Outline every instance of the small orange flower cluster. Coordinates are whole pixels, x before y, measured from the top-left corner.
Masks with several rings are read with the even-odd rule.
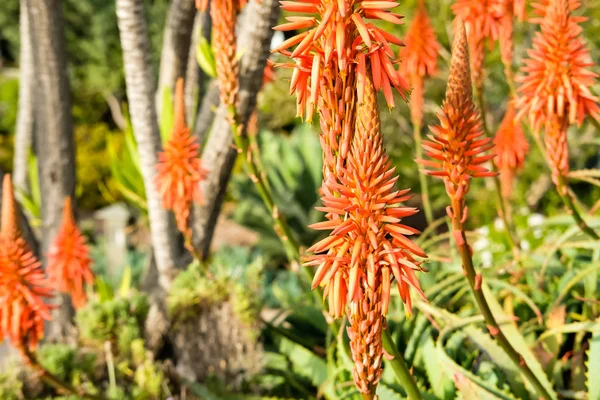
[[[239,91],[238,72],[239,67],[236,55],[237,48],[236,41],[236,24],[238,15],[247,2],[244,0],[212,0],[210,10],[213,32],[213,46],[215,57],[217,76],[219,83],[221,103],[229,107],[235,107],[237,103],[238,89]],[[208,7],[209,0],[197,0],[196,5],[198,9],[205,11]]]
[[[555,0],[549,4],[546,0],[535,7],[538,11],[542,10],[545,15],[541,21],[541,31],[536,34],[532,49],[528,51],[529,58],[525,60],[525,65],[522,69],[523,75],[518,79],[520,96],[517,100],[517,119],[527,115],[536,132],[540,132],[545,127],[545,139],[555,184],[559,185],[559,177],[568,173],[568,152],[566,135],[569,124],[581,124],[586,116],[590,115],[596,120],[600,119],[599,98],[591,93],[590,88],[595,82],[598,75],[587,69],[593,64],[590,54],[582,37],[582,27],[578,24],[586,18],[571,16],[571,11],[579,7],[579,1]]]
[[[34,350],[38,342],[44,336],[44,320],[51,320],[50,307],[43,301],[53,296],[53,291],[41,267],[41,263],[37,259],[20,233],[17,210],[10,175],[5,175],[3,182],[1,223],[0,234],[0,340],[7,336],[15,347],[21,351]]]
[[[514,101],[510,101],[507,108],[504,118],[498,130],[494,140],[496,157],[494,161],[500,173],[502,191],[502,195],[507,199],[511,197],[513,183],[516,173],[522,169],[525,161],[525,157],[529,150],[529,145],[526,139],[522,128],[519,122],[515,120],[516,114],[514,105]]]
[[[90,268],[92,262],[89,256],[89,250],[87,246],[85,238],[79,230],[76,224],[73,212],[71,198],[67,197],[64,202],[62,223],[48,256],[48,263],[47,272],[53,286],[60,291],[71,295],[73,306],[78,309],[84,306],[87,301],[87,297],[83,284],[92,285],[94,280],[94,276]]]
[[[437,59],[440,45],[437,41],[436,35],[424,4],[423,0],[420,0],[417,11],[405,39],[406,46],[401,49],[400,56],[402,58],[401,71],[403,75],[410,77],[410,81],[412,88],[410,107],[412,120],[414,124],[420,125],[423,117],[424,89],[424,78],[428,76],[433,76],[437,71]]]
[[[183,79],[179,78],[176,85],[175,106],[175,117],[174,124],[170,139],[164,146],[164,151],[159,154],[159,162],[156,167],[158,172],[155,179],[157,187],[162,199],[163,207],[174,212],[178,228],[188,240],[191,235],[191,229],[189,223],[192,203],[201,201],[200,183],[206,178],[207,172],[202,166],[200,158],[200,146],[185,123],[184,90]]]
[[[482,165],[493,158],[495,154],[484,154],[495,146],[490,138],[483,138],[482,120],[473,100],[472,85],[469,63],[469,53],[468,42],[464,25],[461,21],[457,20],[454,26],[454,40],[452,46],[452,54],[450,72],[445,99],[439,114],[440,124],[431,128],[432,133],[431,140],[422,141],[425,154],[432,160],[416,160],[428,169],[424,172],[429,175],[443,179],[447,193],[452,200],[452,210],[447,210],[450,217],[462,215],[466,218],[465,197],[470,188],[470,180],[474,177],[488,177],[496,175]]]

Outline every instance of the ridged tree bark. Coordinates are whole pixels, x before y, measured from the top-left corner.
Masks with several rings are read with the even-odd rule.
[[[241,20],[238,25],[238,50],[245,55],[241,59],[239,76],[240,82],[239,99],[237,108],[240,121],[240,126],[245,127],[256,105],[256,96],[262,85],[264,70],[269,53],[271,40],[273,32],[272,28],[277,22],[279,15],[279,3],[275,0],[263,0],[258,4],[252,1],[246,6]],[[210,170],[209,175],[202,185],[202,192],[204,197],[202,206],[196,208],[194,215],[194,246],[201,251],[204,257],[208,256],[211,241],[234,163],[238,153],[233,144],[233,138],[226,111],[222,106],[217,113],[212,130],[202,155],[203,164]]]
[[[130,114],[135,137],[137,142],[147,199],[150,224],[151,238],[156,266],[158,271],[158,283],[162,289],[168,290],[175,275],[176,259],[180,252],[179,237],[172,216],[162,208],[160,198],[154,183],[158,158],[157,154],[161,148],[161,143],[154,100],[155,88],[150,60],[150,47],[142,0],[117,0],[116,5],[117,16],[124,61],[125,75]]]
[[[162,113],[162,107],[164,91],[167,87],[174,96],[175,85],[176,81],[179,77],[185,77],[188,64],[188,58],[196,14],[195,4],[195,0],[173,0],[169,8],[163,39],[160,63],[158,87],[156,94],[156,105],[159,119]]]
[[[18,199],[21,193],[25,193],[29,192],[28,168],[28,156],[33,143],[35,124],[35,70],[31,26],[29,19],[29,2],[32,0],[21,0],[20,13],[20,49],[19,72],[19,89],[18,112],[16,126],[14,147],[13,170],[12,179]]]
[[[32,31],[34,60],[36,68],[36,120],[37,124],[36,135],[40,187],[42,196],[41,212],[42,216],[42,242],[40,254],[44,262],[49,248],[55,237],[62,219],[62,205],[66,196],[73,197],[75,185],[75,160],[70,91],[67,68],[62,2],[58,0],[29,0],[29,15]],[[58,306],[53,312],[53,321],[47,325],[46,338],[53,340],[62,338],[70,333],[72,309],[67,298],[56,296],[55,301]]]

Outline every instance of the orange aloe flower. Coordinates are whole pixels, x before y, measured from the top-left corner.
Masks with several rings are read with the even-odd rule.
[[[246,0],[212,0],[210,10],[213,33],[213,48],[215,56],[217,78],[219,83],[221,103],[228,107],[236,107],[239,87],[238,76],[238,72],[239,68],[236,56],[237,47],[236,42],[236,26],[238,14],[246,3]],[[209,0],[197,0],[196,7],[205,12],[208,6]]]
[[[365,91],[362,102],[358,103],[355,130],[346,166],[340,170],[337,179],[331,177],[323,183],[322,207],[316,208],[326,213],[327,221],[311,225],[314,229],[331,231],[330,235],[310,248],[315,255],[310,257],[308,265],[318,265],[312,284],[313,288],[319,285],[325,286],[324,294],[329,303],[329,313],[337,319],[347,312],[350,323],[348,330],[355,366],[353,374],[358,389],[364,393],[373,393],[381,375],[382,347],[381,336],[389,306],[392,281],[396,284],[402,300],[406,306],[406,313],[410,314],[412,306],[410,288],[414,289],[424,298],[415,271],[422,271],[421,262],[417,259],[426,257],[425,253],[407,237],[419,232],[401,222],[401,218],[415,214],[419,210],[400,205],[411,197],[406,190],[396,190],[395,186],[398,179],[383,146],[375,88],[367,71],[362,71]]]
[[[79,309],[85,305],[87,301],[87,296],[85,292],[84,285],[92,285],[94,280],[94,276],[90,268],[92,261],[89,255],[89,251],[85,238],[81,233],[76,224],[72,206],[71,198],[67,197],[64,202],[62,223],[48,256],[48,261],[47,272],[50,280],[56,289],[71,296],[72,302],[75,309]]]
[[[164,151],[159,154],[159,162],[156,167],[158,172],[155,182],[162,199],[163,207],[174,212],[178,228],[188,240],[191,233],[188,225],[192,203],[201,201],[200,183],[206,178],[207,172],[202,166],[200,158],[200,146],[192,135],[185,121],[184,92],[183,79],[179,78],[176,85],[175,108],[175,119],[171,137],[164,146]]]
[[[408,84],[394,66],[396,59],[392,45],[400,46],[404,44],[399,38],[372,24],[376,21],[384,21],[395,24],[402,23],[401,16],[391,11],[398,3],[394,0],[387,1],[349,0],[302,0],[290,1],[281,1],[283,10],[302,14],[287,17],[288,22],[275,28],[282,31],[305,30],[287,40],[274,50],[290,57],[294,63],[282,65],[294,68],[289,92],[296,95],[298,116],[305,116],[310,122],[316,106],[320,115],[321,141],[323,152],[325,178],[344,165],[350,145],[354,128],[356,102],[361,101],[364,94],[364,79],[357,81],[357,69],[365,71],[368,59],[372,66],[370,74],[376,90],[382,89],[389,107],[394,107],[393,87],[405,100]]]
[[[547,10],[547,13],[541,24],[541,32],[537,33],[533,41],[533,48],[528,51],[529,58],[525,60],[525,65],[522,69],[523,75],[518,79],[520,96],[517,100],[518,118],[528,115],[535,131],[539,132],[543,124],[552,123],[554,117],[567,119],[569,123],[581,124],[587,114],[598,120],[600,116],[599,99],[591,93],[590,88],[595,82],[598,75],[587,69],[594,64],[582,35],[582,27],[578,24],[586,18],[572,16],[568,0],[555,0]]]
[[[0,339],[7,337],[15,347],[21,351],[34,350],[38,342],[44,336],[44,320],[51,320],[50,306],[44,303],[44,299],[51,298],[54,293],[46,278],[39,262],[22,236],[19,227],[17,211],[10,175],[6,174],[3,180],[2,205],[0,236]]]
[[[483,164],[493,158],[495,154],[484,154],[493,148],[492,139],[483,137],[482,120],[473,100],[472,85],[469,63],[469,55],[468,42],[464,24],[458,18],[454,26],[454,40],[452,46],[452,54],[450,72],[445,98],[441,111],[438,115],[441,124],[431,128],[432,134],[429,140],[422,141],[425,154],[432,160],[416,160],[426,168],[425,172],[429,175],[443,179],[447,193],[452,201],[452,208],[447,210],[450,217],[462,215],[466,216],[465,197],[469,190],[471,178],[495,176]]]
[[[434,30],[429,17],[423,0],[420,0],[417,11],[405,39],[406,46],[401,49],[400,56],[403,61],[401,65],[401,71],[404,76],[409,76],[412,89],[410,106],[413,123],[420,125],[423,117],[424,89],[424,78],[428,76],[433,76],[437,71],[437,58],[440,47]]]
[[[548,10],[554,0],[538,0],[531,3],[534,12],[534,16],[529,21],[529,22],[541,24],[548,12]],[[578,9],[581,5],[581,0],[568,0],[568,6],[570,11],[574,11]]]
[[[505,115],[494,140],[496,157],[494,161],[500,173],[501,184],[502,188],[502,195],[507,199],[511,197],[512,193],[513,182],[516,175],[524,166],[525,157],[529,150],[529,146],[520,123],[515,120],[516,114],[514,105],[514,101],[510,101],[507,108]]]

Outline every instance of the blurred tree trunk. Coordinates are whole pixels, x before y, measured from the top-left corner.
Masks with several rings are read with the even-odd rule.
[[[198,110],[203,101],[206,89],[210,79],[202,70],[198,64],[196,55],[197,51],[197,47],[201,37],[203,37],[210,42],[212,25],[211,22],[210,14],[207,10],[206,12],[198,12],[195,17],[191,43],[190,43],[185,80],[185,95],[186,113],[188,126],[193,130],[195,124]]]
[[[167,87],[174,96],[176,80],[180,77],[185,77],[188,64],[188,57],[192,40],[192,34],[194,27],[194,22],[198,13],[196,10],[194,0],[173,0],[169,8],[164,33],[160,64],[158,87],[156,94],[156,107],[159,120],[162,113],[162,107],[164,92]]]
[[[64,32],[64,23],[61,0],[28,0],[30,22],[32,27],[33,49],[37,80],[36,85],[37,135],[36,139],[40,186],[42,197],[42,222],[43,234],[41,252],[43,261],[59,228],[62,217],[62,207],[65,196],[73,196],[75,185],[75,160],[70,91],[68,76]],[[54,299],[60,307],[54,310],[52,322],[48,324],[46,337],[52,340],[61,338],[69,334],[71,324],[72,310],[70,303],[64,296],[58,296]]]
[[[203,164],[209,169],[209,176],[202,184],[203,204],[194,210],[194,246],[201,251],[204,257],[208,256],[211,241],[230,177],[232,169],[238,154],[234,147],[232,134],[224,108],[220,107],[217,113],[213,128],[207,142],[202,155]],[[279,14],[279,3],[275,0],[264,0],[259,4],[251,2],[246,6],[242,19],[238,24],[238,48],[244,55],[240,64],[240,87],[238,109],[241,127],[246,126],[248,120],[256,105],[256,96],[262,85],[264,70],[269,53],[271,40],[273,32],[272,27],[276,24]]]
[[[33,143],[35,125],[35,73],[33,47],[31,30],[32,28],[29,19],[29,0],[21,0],[20,13],[20,55],[19,68],[20,72],[19,85],[18,115],[17,117],[14,147],[13,172],[13,183],[15,187],[18,199],[20,194],[29,192],[28,167],[28,156]]]
[[[125,75],[131,120],[138,147],[141,164],[142,174],[146,191],[150,224],[151,239],[158,276],[158,284],[163,290],[168,290],[176,272],[176,259],[180,252],[179,237],[172,217],[168,211],[162,208],[159,194],[154,183],[158,158],[157,154],[161,148],[161,143],[154,100],[155,88],[150,61],[150,47],[143,7],[143,0],[117,0],[116,9],[124,61]]]

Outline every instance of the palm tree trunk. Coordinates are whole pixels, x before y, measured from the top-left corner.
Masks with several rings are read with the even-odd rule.
[[[204,257],[208,256],[211,241],[234,163],[237,156],[237,152],[233,145],[233,138],[224,107],[220,107],[215,119],[213,128],[202,155],[203,163],[210,171],[208,178],[202,183],[203,205],[194,209],[194,246],[200,250]],[[251,1],[246,7],[239,25],[238,48],[243,50],[243,56],[240,66],[240,85],[238,109],[238,114],[240,118],[240,126],[245,126],[256,105],[256,96],[262,85],[264,70],[269,53],[271,40],[273,32],[272,27],[276,24],[279,14],[279,3],[275,0],[262,0],[260,4]]]
[[[143,0],[117,0],[116,9],[123,53],[127,93],[132,124],[138,147],[141,164],[142,174],[145,185],[150,223],[151,238],[158,275],[158,283],[162,289],[168,290],[175,274],[176,264],[176,259],[180,252],[179,242],[173,219],[169,212],[162,208],[160,198],[154,183],[156,173],[157,155],[161,148],[161,143],[154,100],[155,88],[150,61],[150,46],[147,31],[147,27],[143,12]]]
[[[42,240],[41,257],[44,262],[49,248],[55,237],[62,219],[62,205],[66,196],[73,196],[75,185],[75,160],[70,91],[67,68],[62,5],[61,0],[28,0],[32,30],[34,57],[37,78],[36,97],[37,120],[38,126],[36,139],[40,186],[42,197]],[[46,337],[52,340],[68,335],[71,324],[72,310],[65,298],[56,297],[58,307],[53,312],[53,321],[47,327]]]
[[[19,67],[20,71],[19,86],[18,117],[17,117],[14,148],[13,171],[13,182],[18,198],[20,193],[29,193],[28,168],[28,156],[32,147],[34,134],[35,110],[35,73],[33,48],[31,26],[29,19],[29,0],[21,0],[20,15],[20,56]]]
[[[188,64],[188,58],[195,18],[197,14],[194,0],[173,0],[169,8],[164,33],[160,64],[158,87],[156,95],[156,106],[159,120],[162,112],[162,107],[164,90],[168,88],[173,95],[176,81],[180,77],[185,77]]]

